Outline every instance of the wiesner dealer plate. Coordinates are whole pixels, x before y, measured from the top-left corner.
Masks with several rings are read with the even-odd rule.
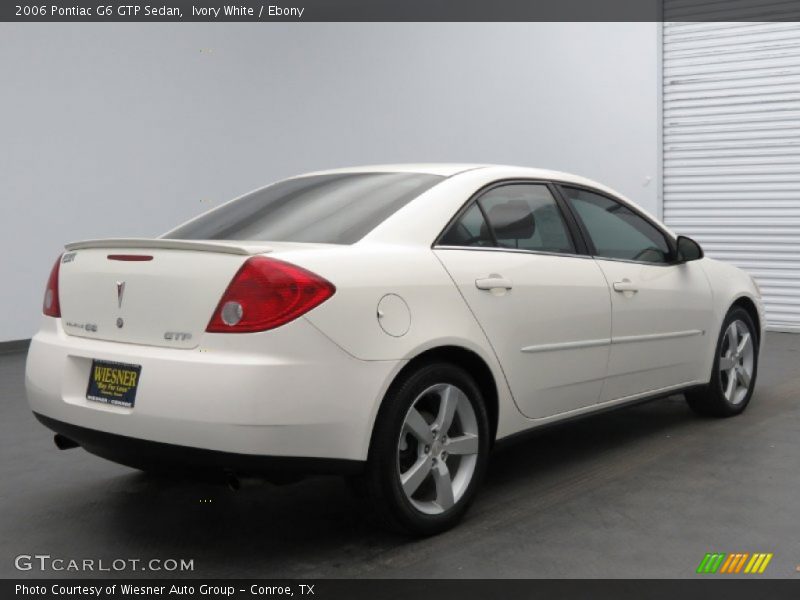
[[[141,371],[141,366],[93,359],[89,379],[88,387],[86,396],[88,400],[130,408],[134,406],[136,393],[138,387]]]

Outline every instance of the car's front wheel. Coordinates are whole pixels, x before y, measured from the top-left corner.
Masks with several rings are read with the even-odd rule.
[[[686,398],[689,405],[696,413],[708,416],[725,417],[737,415],[744,411],[752,396],[758,368],[758,348],[759,342],[756,328],[748,312],[739,307],[734,307],[728,314],[723,322],[716,349],[716,353],[710,380],[708,386],[686,393]]]
[[[471,376],[461,368],[447,363],[437,363],[425,366],[405,376],[393,386],[385,399],[375,426],[368,467],[367,482],[376,510],[394,527],[415,535],[431,535],[449,529],[461,519],[473,499],[486,467],[490,442],[489,420],[480,390]]]

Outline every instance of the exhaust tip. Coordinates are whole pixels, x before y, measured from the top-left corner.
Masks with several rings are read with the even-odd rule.
[[[226,477],[226,483],[228,488],[232,491],[236,492],[240,490],[242,486],[241,487],[241,482],[237,476],[229,472]]]
[[[266,480],[262,477],[256,476],[241,476],[231,472],[227,472],[225,475],[225,483],[230,490],[237,492],[246,488],[251,488],[258,487],[264,484]]]
[[[57,448],[61,450],[66,450],[78,447],[80,446],[80,444],[71,439],[64,436],[60,434],[54,434],[54,442]]]

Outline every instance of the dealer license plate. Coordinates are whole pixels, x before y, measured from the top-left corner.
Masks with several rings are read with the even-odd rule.
[[[136,393],[139,383],[141,372],[141,366],[93,359],[86,396],[88,400],[129,408],[134,406]]]

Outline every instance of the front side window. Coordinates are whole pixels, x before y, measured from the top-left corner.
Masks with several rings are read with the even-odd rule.
[[[493,188],[484,194],[452,224],[439,241],[440,245],[457,246],[491,246],[533,251],[564,253],[574,253],[574,248],[557,203],[545,184],[509,184]]]
[[[442,180],[441,176],[418,173],[341,173],[336,174],[309,176],[282,181],[237,199],[191,221],[168,233],[165,237],[170,239],[315,242],[352,245],[409,202]]]
[[[623,204],[602,195],[578,188],[563,187],[567,200],[581,221],[595,248],[595,256],[607,258],[656,263],[666,263],[671,261],[671,252],[670,247],[663,233],[648,221]]]

